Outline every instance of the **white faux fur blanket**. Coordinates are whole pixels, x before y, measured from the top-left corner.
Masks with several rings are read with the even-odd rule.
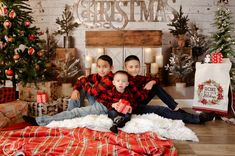
[[[165,138],[177,140],[186,140],[198,142],[198,138],[194,132],[190,129],[186,127],[184,123],[180,120],[173,120],[164,118],[159,116],[155,114],[145,114],[143,115],[132,115],[132,117],[130,121],[126,123],[126,124],[121,130],[128,133],[141,133],[149,131],[153,131],[154,132],[160,136]],[[54,121],[47,125],[47,127],[61,127],[70,128],[85,127],[94,130],[106,132],[110,132],[109,128],[112,126],[112,120],[107,117],[107,115],[88,115],[88,116],[72,119],[61,121]]]

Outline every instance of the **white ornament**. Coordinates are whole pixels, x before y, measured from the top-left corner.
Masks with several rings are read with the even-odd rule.
[[[211,55],[207,54],[204,60],[204,63],[210,63],[210,59],[211,61],[210,57],[210,56]]]

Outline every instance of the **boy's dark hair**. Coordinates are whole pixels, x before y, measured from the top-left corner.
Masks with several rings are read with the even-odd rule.
[[[102,59],[100,60],[107,61],[111,67],[112,65],[113,67],[113,61],[111,57],[107,55],[102,55],[96,60]]]
[[[118,74],[128,75],[126,76],[128,77],[129,76],[128,72],[127,72],[123,70],[119,70],[115,72],[114,75],[114,76]]]
[[[136,61],[140,62],[139,58],[137,56],[133,55],[129,55],[129,56],[125,58],[125,63],[132,60],[136,60]]]

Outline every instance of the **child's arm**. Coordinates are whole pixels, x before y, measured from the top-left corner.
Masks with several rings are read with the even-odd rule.
[[[103,93],[107,92],[107,90],[108,90],[113,86],[112,82],[109,77],[103,77],[100,81],[99,83],[98,81],[92,86],[88,83],[84,82],[87,81],[83,78],[82,77],[81,81],[83,84],[84,89],[88,94],[92,96],[96,96]]]
[[[155,86],[156,82],[155,80],[152,80],[148,82],[144,87],[144,89],[149,90],[151,90],[154,84]]]

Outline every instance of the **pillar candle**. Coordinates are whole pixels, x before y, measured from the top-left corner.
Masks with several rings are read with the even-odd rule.
[[[85,68],[91,68],[92,61],[92,57],[90,56],[86,56],[85,59]]]
[[[97,58],[102,55],[104,55],[104,50],[105,52],[104,48],[98,48],[97,51]]]
[[[158,64],[159,68],[162,68],[163,66],[163,55],[157,55],[156,57],[156,61],[154,61]]]
[[[144,59],[145,57],[144,62],[147,63],[151,63],[152,61],[152,49],[150,48],[145,48],[144,51]]]
[[[97,73],[96,63],[92,63],[91,66],[91,74]]]
[[[156,75],[158,72],[158,63],[151,63],[150,73],[154,75]]]
[[[158,47],[157,49],[156,47],[156,57],[158,55],[162,55],[162,47]]]

